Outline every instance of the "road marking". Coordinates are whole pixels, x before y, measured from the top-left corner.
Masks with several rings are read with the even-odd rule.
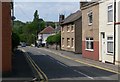
[[[74,71],[87,77],[88,78],[95,80],[94,79],[94,78],[83,73],[79,71],[75,70]]]
[[[44,76],[46,80],[45,82],[48,82],[48,79],[44,72],[39,68],[39,66],[34,62],[34,60],[28,55],[28,53],[26,53],[26,51],[24,49],[21,49],[22,51],[25,52],[27,58],[30,62],[32,66],[34,67],[35,70],[37,71],[38,74],[43,79],[43,76],[40,73],[41,72]],[[40,70],[38,71],[37,68]],[[35,67],[35,66],[37,66]],[[36,67],[38,67],[36,68]],[[41,71],[39,72],[39,71]],[[35,65],[34,65],[35,64]]]
[[[91,64],[83,62],[77,59],[72,58],[67,56],[64,56],[59,53],[56,53],[46,49],[43,49],[49,52],[54,53],[54,54],[62,57],[68,59],[75,61],[79,63],[85,64],[90,66],[98,68],[104,70],[114,73],[120,74],[119,70],[118,72],[110,69],[105,68]]]
[[[63,66],[65,67],[69,67],[65,65],[60,62],[57,61],[57,63],[58,63]]]

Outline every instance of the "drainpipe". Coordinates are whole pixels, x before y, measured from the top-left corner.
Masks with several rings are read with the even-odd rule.
[[[116,0],[114,0],[114,61],[113,61],[115,65],[115,61],[116,51],[116,23],[115,25],[116,21]]]

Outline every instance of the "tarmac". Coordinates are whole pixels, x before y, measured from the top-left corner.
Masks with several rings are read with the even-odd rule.
[[[90,59],[82,57],[82,54],[76,54],[72,52],[65,51],[61,50],[58,50],[46,48],[38,48],[44,50],[45,50],[60,56],[74,61],[84,64],[95,67],[99,69],[105,70],[111,72],[115,73],[120,74],[120,66],[119,65],[115,65],[110,63],[105,63],[98,61],[97,61]]]

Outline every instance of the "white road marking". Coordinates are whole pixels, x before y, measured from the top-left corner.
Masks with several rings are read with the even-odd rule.
[[[94,78],[83,73],[79,71],[75,70],[74,71],[87,77],[87,78],[94,79]]]
[[[58,63],[63,66],[65,67],[69,67],[65,65],[57,61],[57,63]]]

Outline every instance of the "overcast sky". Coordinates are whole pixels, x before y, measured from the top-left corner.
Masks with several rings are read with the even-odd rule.
[[[16,2],[14,3],[15,13],[14,11],[15,15],[17,21],[18,20],[25,22],[28,21],[32,21],[33,19],[33,15],[36,9],[37,11],[38,9],[39,17],[44,19],[46,21],[58,21],[59,15],[60,14],[65,14],[65,16],[67,16],[71,14],[72,13],[77,12],[75,11],[79,10],[80,7],[79,2]]]

